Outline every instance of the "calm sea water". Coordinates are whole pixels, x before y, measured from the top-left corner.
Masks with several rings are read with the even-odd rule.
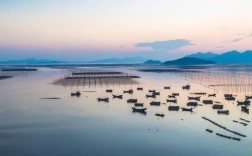
[[[206,87],[193,77],[169,73],[155,73],[139,72],[135,68],[121,67],[109,69],[135,74],[140,76],[138,85],[86,86],[65,86],[67,87],[52,85],[51,83],[65,74],[65,69],[41,68],[36,72],[29,74],[21,74],[13,78],[0,81],[0,155],[7,156],[34,156],[77,155],[95,156],[99,155],[110,156],[116,155],[125,156],[137,156],[142,155],[146,156],[161,155],[205,155],[210,156],[223,155],[238,156],[236,155],[252,156],[252,128],[250,123],[246,126],[232,122],[241,118],[252,120],[251,114],[242,113],[240,107],[236,106],[236,102],[231,102],[225,101],[223,95],[227,90],[220,88],[212,88]],[[177,105],[186,107],[187,97],[192,92],[200,92],[217,93],[217,97],[210,98],[202,95],[202,99],[210,99],[221,102],[224,106],[224,109],[230,110],[230,115],[218,115],[211,105],[198,106],[193,113],[180,111],[176,112],[168,111],[168,106],[173,104],[166,103],[156,107],[149,104],[154,99],[146,99],[145,96],[150,88],[162,92],[154,101],[166,102],[167,96],[174,92],[180,93]],[[235,135],[217,127],[201,118],[203,115],[228,128],[247,135],[240,142],[219,137],[214,134],[219,133],[235,137]],[[147,114],[133,113],[131,108],[133,105],[126,102],[128,98],[136,98],[145,105]],[[124,94],[122,100],[118,99],[112,99],[112,94],[104,92],[107,89],[113,89],[113,94],[122,94],[123,90],[134,89],[133,95]],[[237,97],[238,100],[244,100],[244,96],[250,94],[250,90],[239,90]],[[83,94],[79,98],[70,96],[70,92],[78,91],[95,91],[93,92],[80,92]],[[110,103],[97,102],[97,97],[110,97]],[[191,84],[191,90],[182,90],[182,85]],[[44,97],[57,97],[62,98],[58,100],[40,99]],[[154,113],[165,113],[165,118],[156,117]],[[207,82],[210,78],[202,77],[202,83]],[[209,133],[204,130],[208,128],[212,129],[215,133]],[[164,90],[163,86],[171,86],[171,90]],[[136,87],[143,87],[144,91],[137,91]],[[216,81],[211,79],[211,83]]]

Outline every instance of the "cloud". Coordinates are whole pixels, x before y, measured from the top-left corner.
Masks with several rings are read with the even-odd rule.
[[[245,39],[246,38],[236,38],[232,40],[230,41],[232,42],[238,42]]]
[[[189,45],[193,45],[190,40],[184,39],[175,39],[177,40],[172,40],[160,41],[150,42],[136,43],[135,46],[138,47],[147,47],[151,48],[155,50],[169,50],[167,51],[171,50],[180,49],[178,48],[184,47]]]

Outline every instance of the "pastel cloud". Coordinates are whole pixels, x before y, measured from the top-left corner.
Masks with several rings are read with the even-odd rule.
[[[154,50],[166,50],[166,51],[178,49],[189,45],[193,45],[190,40],[184,39],[176,39],[174,40],[158,41],[150,42],[146,42],[136,43],[135,46],[138,47],[145,47],[150,48]]]

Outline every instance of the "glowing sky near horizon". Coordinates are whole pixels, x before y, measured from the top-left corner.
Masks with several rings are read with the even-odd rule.
[[[252,48],[252,0],[145,0],[39,0],[0,0],[0,59],[15,59],[31,57],[38,58],[40,57],[66,60],[70,58],[73,60],[93,60],[98,58],[142,56],[148,58],[162,59],[160,60],[177,58],[193,52],[205,52],[210,51],[219,53],[231,50],[235,50],[244,51]]]

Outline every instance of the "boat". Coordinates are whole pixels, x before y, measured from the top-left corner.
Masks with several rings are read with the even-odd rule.
[[[140,108],[132,107],[133,112],[144,112],[148,109],[146,108]]]
[[[156,98],[156,95],[152,94],[151,95],[147,94],[146,97],[147,98]]]
[[[180,106],[179,108],[179,106],[169,106],[168,109],[170,111],[179,111]]]
[[[246,100],[252,99],[252,96],[245,96]]]
[[[143,90],[143,88],[142,87],[138,87],[137,90]]]
[[[218,110],[217,113],[220,114],[224,114],[229,115],[229,110]]]
[[[123,95],[112,95],[114,99],[115,98],[122,99],[123,97]]]
[[[241,141],[241,139],[240,138],[232,137],[232,139],[237,141]]]
[[[183,108],[182,106],[182,111],[186,111],[193,112],[193,108]]]
[[[235,95],[231,94],[224,94],[224,97],[233,97]]]
[[[114,91],[110,89],[107,89],[106,92],[111,93]]]
[[[127,103],[137,103],[137,99],[129,99],[128,98]]]
[[[126,93],[133,94],[133,90],[131,89],[129,90],[123,91],[123,93]]]
[[[198,106],[198,102],[189,102],[188,101],[187,106],[194,106],[194,107]]]
[[[216,104],[211,107],[214,109],[223,109],[223,105]]]
[[[109,102],[109,98],[97,98],[98,101]]]
[[[161,102],[153,101],[149,103],[151,104],[150,105],[160,106]]]
[[[176,96],[174,95],[168,95],[168,98],[176,98]]]
[[[147,90],[150,92],[156,92],[156,90]]]
[[[229,101],[234,101],[235,99],[236,98],[232,96],[228,96],[224,98]]]
[[[245,106],[241,106],[241,111],[246,113],[249,114],[249,109]]]
[[[167,86],[165,86],[164,89],[171,89],[171,87]]]
[[[189,90],[190,89],[190,85],[185,85],[187,86],[183,86],[182,89],[185,90]]]
[[[207,132],[212,133],[213,133],[213,131],[209,129],[206,129]]]
[[[165,115],[164,114],[156,113],[155,116],[158,116],[163,118]]]
[[[167,99],[167,102],[173,103],[177,103],[177,99]]]
[[[246,106],[250,105],[251,101],[246,101],[240,102],[242,101],[237,101],[237,106]]]
[[[142,103],[135,103],[134,105],[137,107],[143,107],[145,105]]]
[[[179,96],[179,93],[172,93],[173,96]]]
[[[156,95],[160,95],[160,92],[154,92],[151,94]]]
[[[188,100],[193,100],[200,101],[200,97],[201,99],[200,95],[199,97],[190,97],[189,95]]]
[[[205,104],[213,104],[213,101],[211,100],[203,100],[202,102]]]
[[[74,93],[72,91],[71,96],[75,96],[79,97],[81,95],[80,91],[78,91]]]
[[[191,93],[189,94],[202,95],[206,95],[208,93],[204,92],[194,92],[196,93]]]
[[[216,94],[208,94],[208,97],[216,97]]]

